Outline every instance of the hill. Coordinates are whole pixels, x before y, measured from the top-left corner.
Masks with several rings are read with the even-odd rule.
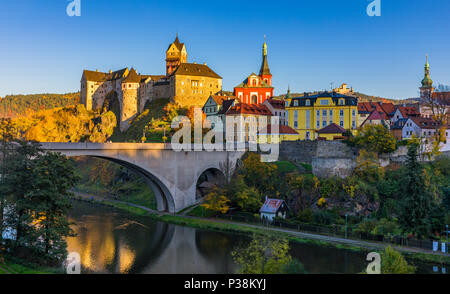
[[[29,115],[41,111],[55,108],[75,105],[79,103],[80,97],[79,91],[75,93],[57,94],[42,94],[20,95],[8,95],[1,99],[0,100],[0,118],[15,118]]]

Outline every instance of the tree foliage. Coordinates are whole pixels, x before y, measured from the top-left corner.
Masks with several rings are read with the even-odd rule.
[[[223,189],[216,187],[209,192],[205,198],[204,202],[202,206],[209,210],[218,214],[224,214],[228,211],[229,207],[229,203],[230,201],[225,195],[225,193]]]
[[[381,274],[415,274],[415,267],[408,264],[407,262],[401,253],[395,250],[390,246],[386,247],[384,252],[381,253]]]
[[[351,138],[353,144],[359,147],[367,149],[367,150],[376,152],[380,154],[385,153],[390,153],[396,150],[396,139],[387,128],[382,125],[373,125],[367,124],[361,128],[356,136]]]

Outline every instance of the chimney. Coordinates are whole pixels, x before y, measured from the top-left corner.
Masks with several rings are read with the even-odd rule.
[[[110,74],[112,74],[112,70],[110,68],[109,73]]]

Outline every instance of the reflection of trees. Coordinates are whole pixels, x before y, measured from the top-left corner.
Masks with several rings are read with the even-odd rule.
[[[223,268],[219,269],[218,272],[227,273],[232,273],[234,269],[234,265],[230,257],[230,253],[237,243],[242,240],[242,236],[235,235],[216,232],[210,232],[206,231],[196,230],[195,241],[197,250],[204,258],[212,263],[223,266]]]

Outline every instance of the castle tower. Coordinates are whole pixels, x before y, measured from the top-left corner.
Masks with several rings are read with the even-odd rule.
[[[262,48],[263,55],[261,68],[259,74],[264,82],[265,82],[270,86],[272,85],[271,81],[272,77],[268,63],[267,58],[267,45],[265,39]]]
[[[428,62],[428,55],[426,55],[426,60],[425,69],[424,78],[421,83],[422,85],[420,88],[420,98],[427,98],[431,97],[432,93],[434,90],[433,86],[433,82],[430,77],[430,66]]]
[[[170,75],[171,74],[176,70],[179,65],[183,63],[187,63],[187,53],[186,48],[184,43],[180,43],[179,39],[178,38],[178,33],[174,42],[170,44],[166,52],[166,75]]]

